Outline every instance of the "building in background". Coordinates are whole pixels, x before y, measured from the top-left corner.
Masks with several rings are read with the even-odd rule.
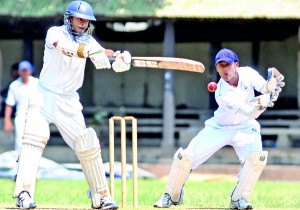
[[[182,57],[201,61],[206,67],[205,73],[201,74],[175,71],[166,77],[166,72],[153,69],[143,69],[135,68],[128,72],[116,76],[114,72],[107,70],[95,71],[92,63],[87,63],[84,87],[80,92],[82,101],[85,106],[113,108],[127,107],[136,108],[148,108],[164,110],[160,117],[164,120],[163,126],[165,147],[171,146],[173,142],[173,132],[171,128],[176,126],[177,110],[195,110],[202,113],[202,110],[211,110],[215,105],[213,95],[206,90],[208,82],[218,79],[212,61],[217,51],[224,46],[233,49],[240,55],[240,64],[249,65],[258,69],[261,73],[266,72],[268,67],[274,66],[281,70],[286,78],[287,84],[274,109],[298,110],[300,102],[300,64],[298,33],[300,22],[300,1],[294,0],[270,1],[249,0],[245,1],[230,0],[225,4],[220,0],[190,0],[176,1],[158,0],[92,1],[88,2],[95,8],[95,15],[98,21],[93,23],[95,36],[103,45],[130,51],[132,55],[141,56],[171,56]],[[38,74],[42,65],[44,38],[48,28],[59,23],[63,24],[61,15],[69,1],[54,0],[50,2],[45,0],[19,1],[18,0],[0,2],[0,15],[1,21],[0,48],[2,52],[3,66],[1,70],[0,87],[9,76],[8,71],[11,61],[25,59],[31,61],[36,66]],[[171,88],[165,88],[167,84],[171,84]]]

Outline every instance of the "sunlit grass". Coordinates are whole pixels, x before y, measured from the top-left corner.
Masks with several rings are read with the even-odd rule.
[[[76,181],[54,180],[38,180],[36,186],[35,201],[37,202],[39,209],[45,208],[56,209],[90,209],[90,200],[87,198],[86,191],[89,188],[85,180]],[[228,208],[230,199],[230,193],[236,183],[232,181],[201,181],[189,180],[185,186],[185,195],[183,204],[174,208],[182,209],[195,208],[205,209],[210,208]],[[256,209],[300,209],[300,182],[279,182],[259,181],[256,186],[253,194],[251,200]],[[166,182],[165,180],[139,180],[138,188],[139,192],[139,209],[153,209],[153,203],[160,197],[164,190]],[[9,179],[0,179],[0,207],[13,208],[16,200],[12,198],[14,186],[14,182]],[[127,209],[131,209],[132,201],[132,182],[128,179],[127,186]],[[115,199],[121,207],[121,184],[119,180],[116,180]]]

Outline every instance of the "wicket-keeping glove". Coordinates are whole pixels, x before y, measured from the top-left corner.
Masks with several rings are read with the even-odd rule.
[[[272,67],[273,68],[268,68],[268,73],[266,87],[266,92],[269,93],[273,91],[281,92],[281,88],[285,86],[285,85],[284,81],[283,83],[284,77],[276,68]],[[278,89],[276,91],[276,88],[280,88]]]
[[[272,93],[268,93],[266,94],[265,94],[258,96],[252,98],[250,102],[250,103],[255,104],[258,110],[260,110],[264,109],[268,107],[273,107],[274,105],[274,101],[276,101],[278,97],[278,95],[276,99],[272,96]]]

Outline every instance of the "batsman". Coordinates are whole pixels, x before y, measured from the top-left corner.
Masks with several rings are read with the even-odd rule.
[[[188,179],[191,172],[224,146],[229,145],[233,147],[237,155],[242,166],[238,174],[238,181],[230,195],[230,209],[252,209],[253,207],[249,199],[256,183],[267,162],[268,152],[263,150],[260,131],[260,126],[256,119],[269,107],[273,107],[284,85],[284,76],[275,68],[269,68],[267,79],[264,79],[257,71],[250,67],[240,67],[238,56],[232,50],[224,48],[218,52],[215,58],[215,67],[221,78],[218,83],[215,93],[215,99],[218,105],[218,109],[214,112],[214,116],[205,121],[205,127],[193,138],[185,149],[181,148],[175,153],[168,181],[164,192],[160,199],[154,203],[154,207],[161,208],[168,208],[172,205],[180,205],[183,201],[184,192],[183,188],[185,183]],[[255,90],[263,94],[259,96],[255,96]]]
[[[84,117],[82,113],[82,108],[77,91],[83,84],[85,66],[87,58],[91,60],[97,69],[108,69],[112,67],[115,72],[123,72],[129,70],[131,59],[130,53],[126,51],[122,53],[118,52],[113,55],[117,58],[111,66],[106,53],[111,51],[106,50],[89,34],[91,22],[96,20],[94,16],[92,7],[86,1],[73,1],[68,5],[64,15],[64,25],[60,26],[54,26],[48,29],[45,41],[43,64],[39,79],[40,79],[38,90],[30,95],[21,152],[19,158],[18,169],[13,197],[17,198],[17,205],[22,209],[29,209],[36,208],[37,204],[34,200],[35,184],[37,176],[39,162],[41,158],[43,151],[50,137],[49,124],[51,123],[55,124],[64,140],[75,152],[80,162],[84,174],[90,188],[89,192],[92,203],[91,207],[95,209],[118,209],[118,204],[112,200],[108,187],[102,161],[100,144],[96,134],[93,128],[86,128]]]

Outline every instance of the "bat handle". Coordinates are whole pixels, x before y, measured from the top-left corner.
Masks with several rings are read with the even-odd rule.
[[[116,57],[108,57],[110,64],[112,64],[116,59]]]
[[[111,64],[115,61],[115,57],[108,57],[110,64]]]

